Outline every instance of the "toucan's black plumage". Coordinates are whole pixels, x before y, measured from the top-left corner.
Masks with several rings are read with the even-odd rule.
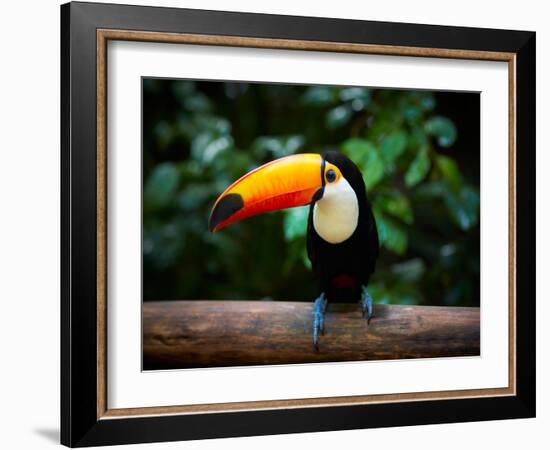
[[[314,201],[310,206],[307,230],[307,252],[313,268],[319,282],[320,291],[325,293],[329,302],[354,302],[361,299],[363,285],[367,286],[370,277],[374,270],[379,250],[379,245],[377,229],[370,203],[367,198],[365,185],[361,173],[355,164],[343,154],[330,150],[323,155],[323,159],[339,168],[343,176],[351,186],[356,194],[359,206],[359,215],[357,227],[351,236],[343,242],[335,244],[328,243],[316,232],[313,222]]]

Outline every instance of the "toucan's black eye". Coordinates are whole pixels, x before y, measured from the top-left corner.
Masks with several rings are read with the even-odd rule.
[[[326,173],[326,180],[329,184],[330,183],[334,182],[336,178],[336,174],[334,170],[333,169],[329,169]]]

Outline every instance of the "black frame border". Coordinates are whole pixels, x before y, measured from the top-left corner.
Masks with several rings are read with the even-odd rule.
[[[533,32],[257,14],[77,2],[61,5],[61,443],[70,447],[306,432],[534,417],[536,409],[535,386],[535,71],[535,36]],[[511,396],[304,408],[120,418],[97,418],[97,319],[96,134],[96,29],[113,29],[368,44],[504,52],[516,54],[516,217],[516,396]]]

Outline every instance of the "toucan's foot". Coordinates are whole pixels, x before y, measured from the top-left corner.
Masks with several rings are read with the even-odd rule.
[[[326,296],[323,292],[314,302],[313,321],[313,339],[312,337],[313,344],[318,351],[319,349],[318,342],[319,334],[324,335],[325,318],[325,314],[327,302]]]
[[[361,304],[362,311],[363,315],[363,317],[367,319],[367,323],[370,323],[370,321],[373,315],[373,300],[369,293],[368,292],[366,287],[363,287],[362,291]]]

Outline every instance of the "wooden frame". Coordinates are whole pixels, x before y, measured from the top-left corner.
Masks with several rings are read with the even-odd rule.
[[[80,3],[62,5],[62,158],[61,162],[62,182],[62,443],[74,446],[329,430],[535,416],[534,295],[535,201],[534,188],[535,140],[535,34],[528,32],[475,29],[312,18]],[[324,398],[241,403],[120,409],[108,409],[106,399],[106,192],[106,53],[108,40],[123,40],[378,54],[505,61],[509,67],[509,235],[510,273],[509,296],[509,387],[492,389]]]

